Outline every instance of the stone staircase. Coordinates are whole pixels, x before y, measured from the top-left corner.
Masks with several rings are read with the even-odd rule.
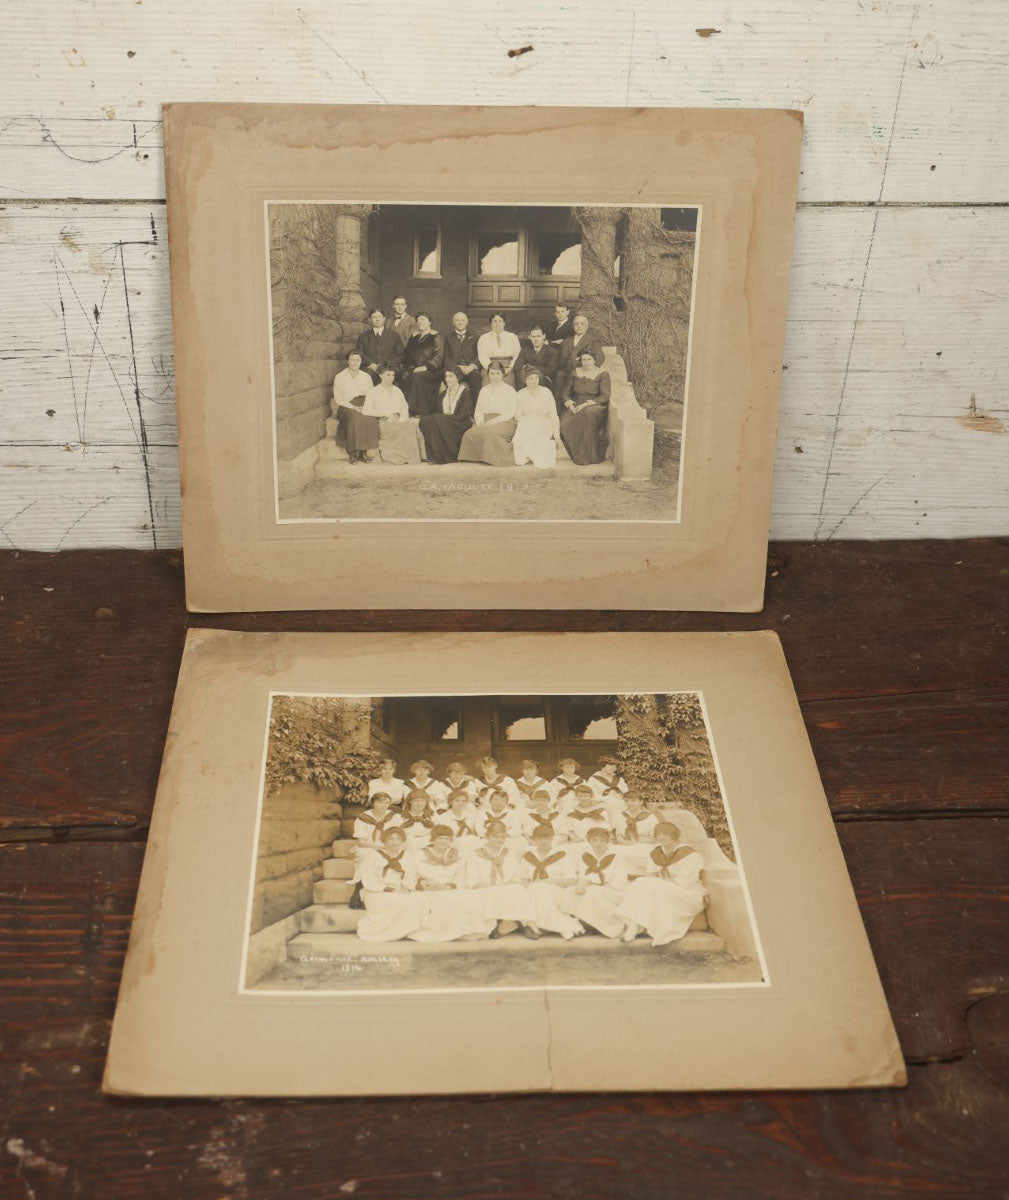
[[[444,954],[449,950],[466,954],[523,950],[527,952],[557,950],[559,946],[578,953],[614,943],[604,937],[590,934],[564,943],[559,938],[549,935],[534,941],[518,935],[500,939],[445,943],[377,943],[361,941],[355,932],[364,911],[347,907],[352,893],[354,842],[346,836],[332,842],[332,856],[323,862],[323,877],[313,886],[313,904],[299,913],[300,933],[288,941],[288,959],[295,962],[351,959],[400,952],[407,948],[413,954]],[[708,954],[725,950],[725,941],[711,930],[703,912],[696,919],[687,935],[674,945],[683,954]],[[632,948],[650,948],[649,939],[642,937],[632,944]]]

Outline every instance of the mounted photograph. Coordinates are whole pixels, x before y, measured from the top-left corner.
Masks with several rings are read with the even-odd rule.
[[[784,110],[423,107],[180,103],[163,109],[187,606],[194,611],[326,609],[611,609],[755,611],[762,607],[802,116]]]
[[[700,207],[629,205],[336,204],[267,202],[273,394],[278,521],[399,520],[678,521],[694,272]]]
[[[636,695],[272,696],[242,990],[330,991],[761,984],[766,978],[700,694],[689,693]]]

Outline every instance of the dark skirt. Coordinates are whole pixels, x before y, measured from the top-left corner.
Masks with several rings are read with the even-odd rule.
[[[591,405],[576,413],[566,412],[560,419],[560,433],[561,439],[572,461],[580,466],[604,462],[606,456],[607,442],[606,435],[607,407],[603,405]]]
[[[439,390],[440,386],[440,372],[428,370],[419,374],[410,373],[405,381],[405,393],[410,416],[421,417],[436,413],[440,406]]]
[[[346,407],[340,407],[338,421],[341,421],[345,445],[349,454],[377,449],[379,444],[379,423],[378,418],[360,413]]]
[[[440,412],[428,414],[420,419],[420,429],[426,446],[428,460],[435,463],[445,463],[457,461],[463,436],[473,423],[470,417],[458,417]]]

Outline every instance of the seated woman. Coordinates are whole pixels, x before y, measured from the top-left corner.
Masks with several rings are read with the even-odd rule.
[[[443,942],[484,936],[484,925],[479,897],[465,886],[465,861],[448,825],[438,824],[432,828],[430,844],[422,849],[413,859],[417,877],[417,890],[424,894],[427,901],[423,924],[408,935],[411,940],[425,942]]]
[[[578,918],[581,922],[609,938],[618,938],[627,931],[628,922],[618,911],[627,891],[627,874],[619,857],[611,847],[609,831],[601,826],[587,830],[588,849],[580,854],[573,854],[572,861],[576,883],[560,900],[562,910]]]
[[[410,417],[420,417],[438,411],[438,396],[444,352],[444,338],[433,329],[428,313],[418,313],[416,317],[416,330],[409,338],[405,347],[402,366],[404,386]]]
[[[447,366],[444,372],[445,389],[441,397],[439,410],[420,417],[419,427],[426,449],[427,461],[435,463],[449,463],[457,460],[462,439],[468,429],[472,426],[476,397],[472,395],[468,386],[461,381],[459,370],[454,366]]]
[[[406,837],[408,851],[414,852],[428,845],[432,830],[436,823],[433,817],[431,802],[426,792],[418,788],[409,792],[404,803],[404,809],[400,826]]]
[[[375,385],[370,375],[362,369],[363,356],[358,350],[351,350],[347,357],[347,367],[335,376],[333,384],[332,412],[337,421],[336,439],[337,443],[346,447],[346,426],[348,412],[361,412],[367,396]]]
[[[650,852],[647,873],[633,879],[616,910],[616,915],[627,924],[621,940],[633,941],[643,929],[650,935],[654,946],[666,945],[683,937],[705,905],[706,892],[699,878],[705,864],[701,854],[681,841],[679,828],[670,822],[661,822],[655,826],[654,834],[658,843]]]
[[[474,425],[463,435],[458,456],[459,461],[484,462],[494,466],[515,466],[511,443],[516,429],[516,391],[504,382],[504,373],[500,365],[492,364],[488,371],[489,383],[481,389],[474,413]]]
[[[529,463],[538,468],[548,468],[556,466],[557,442],[559,435],[559,423],[554,396],[542,383],[542,373],[535,367],[529,367],[525,372],[525,386],[516,396],[516,429],[512,444],[515,463],[518,467]]]
[[[410,417],[406,401],[401,390],[394,384],[395,374],[393,367],[383,367],[380,372],[380,383],[370,392],[365,401],[362,420],[372,419],[375,423],[377,435],[375,445],[383,462],[391,464],[420,464],[422,447],[417,420]],[[373,461],[367,452],[358,456],[358,461]]]
[[[416,870],[405,853],[406,837],[398,826],[383,830],[381,850],[367,856],[361,870],[362,897],[366,911],[357,928],[358,937],[366,941],[390,941],[404,938],[422,927],[427,910],[426,898],[416,891]]]
[[[466,885],[477,893],[481,920],[480,930],[492,939],[515,931],[521,923],[534,922],[535,914],[525,887],[519,881],[521,860],[507,848],[508,831],[503,823],[492,821],[485,826],[484,843],[467,858],[465,872]]]
[[[560,419],[560,436],[573,462],[581,466],[605,461],[607,447],[606,424],[610,393],[610,379],[608,373],[596,365],[593,354],[588,351],[580,355],[579,365],[568,379],[563,397],[564,412]]]

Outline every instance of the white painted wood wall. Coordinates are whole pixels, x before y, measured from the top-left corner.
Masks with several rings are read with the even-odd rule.
[[[302,4],[241,0],[5,0],[0,45],[0,546],[49,550],[85,546],[172,547],[181,544],[160,109],[169,100],[534,104],[777,106],[804,109],[806,127],[785,362],[772,535],[787,539],[990,535],[1009,532],[1009,135],[1009,0],[777,0],[549,2],[303,0]]]

